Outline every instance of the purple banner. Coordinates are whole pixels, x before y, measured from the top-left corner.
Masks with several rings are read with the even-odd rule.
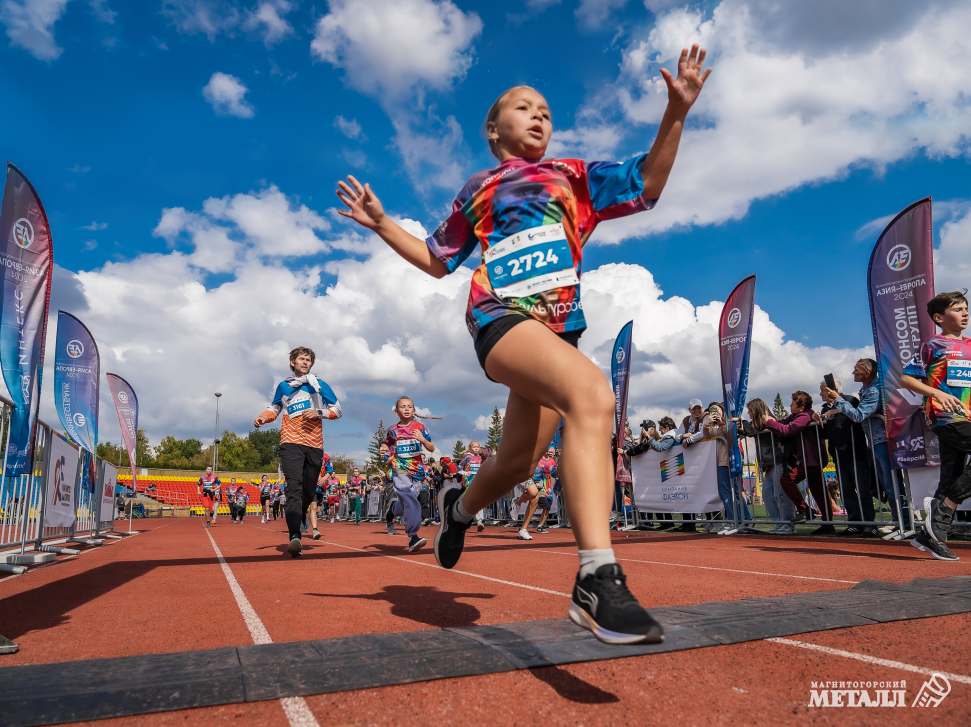
[[[2,310],[0,314],[0,364],[4,380],[14,407],[10,423],[9,444],[4,455],[6,477],[30,473],[34,458],[34,434],[40,397],[53,265],[53,252],[48,218],[39,197],[30,183],[18,168],[8,162],[6,179],[0,212],[0,265],[3,269]]]
[[[751,275],[739,283],[728,297],[722,311],[719,326],[719,348],[724,400],[727,418],[739,416],[744,406],[747,393],[752,328],[754,313],[754,294],[756,275]],[[732,445],[730,451],[730,465],[732,476],[741,474],[743,461],[737,438],[734,434],[734,425],[730,425]]]
[[[105,373],[118,417],[124,443],[129,456],[133,480],[132,485],[134,489],[137,482],[136,466],[138,408],[138,402],[133,388],[121,377],[111,373]]]
[[[876,357],[878,364],[891,464],[895,470],[940,465],[937,439],[927,428],[921,405],[922,397],[902,388],[899,383],[904,367],[918,356],[922,341],[936,333],[936,327],[925,311],[927,304],[934,296],[932,220],[931,199],[927,197],[906,208],[883,231],[872,252],[868,269],[868,291]]]

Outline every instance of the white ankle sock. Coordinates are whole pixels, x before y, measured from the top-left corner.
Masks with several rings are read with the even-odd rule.
[[[613,549],[600,549],[598,550],[579,550],[580,564],[579,578],[583,578],[594,573],[601,565],[616,563]]]
[[[466,524],[471,522],[474,517],[474,514],[468,512],[463,505],[464,497],[464,493],[456,502],[453,509],[453,513],[456,520]]]

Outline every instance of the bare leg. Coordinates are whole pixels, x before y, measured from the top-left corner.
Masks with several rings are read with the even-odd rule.
[[[534,487],[530,487],[527,494],[530,495],[524,517],[522,529],[527,530],[537,507],[539,498],[538,492]]]
[[[310,505],[310,519],[311,531],[316,530],[317,528],[317,501],[312,501]]]
[[[610,549],[609,521],[613,483],[610,441],[613,423],[615,400],[606,377],[589,359],[539,322],[530,320],[516,326],[500,339],[486,361],[487,371],[493,379],[510,387],[503,437],[496,455],[484,463],[464,496],[463,506],[467,512],[475,512],[502,497],[513,485],[529,477],[552,439],[561,417],[565,420],[560,464],[564,496],[569,505],[574,533],[581,550]]]
[[[541,511],[540,520],[537,526],[537,529],[544,527],[549,512],[548,508]]]

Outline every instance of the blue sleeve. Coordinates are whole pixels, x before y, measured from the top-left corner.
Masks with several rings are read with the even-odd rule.
[[[219,486],[222,484],[220,479],[217,477],[216,479],[215,477],[214,484],[215,486]]]
[[[879,407],[879,392],[875,387],[867,390],[858,407],[854,407],[847,401],[841,397],[835,398],[834,404],[835,408],[852,420],[857,423],[861,423],[876,411]]]
[[[318,379],[318,383],[320,387],[320,394],[325,406],[330,406],[338,402],[337,398],[332,388],[326,383]]]
[[[648,440],[648,443],[651,449],[658,452],[663,452],[673,447],[675,440],[669,437],[667,437],[660,440]]]
[[[282,406],[282,397],[290,387],[285,382],[281,382],[276,388],[273,398],[271,402],[271,406]]]
[[[326,464],[325,470],[328,474],[332,474],[334,473],[334,469],[331,460],[328,460]]]
[[[423,438],[424,436],[431,444],[432,440],[432,439],[430,434],[427,429],[423,424],[421,430]]]
[[[590,196],[594,209],[599,212],[610,207],[630,201],[640,196],[645,191],[640,168],[647,154],[641,154],[623,163],[613,162],[589,162],[586,166]]]

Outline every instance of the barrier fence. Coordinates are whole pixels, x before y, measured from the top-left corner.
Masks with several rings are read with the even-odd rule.
[[[670,524],[674,514],[681,514],[680,524],[689,525],[720,523],[732,532],[757,531],[756,525],[773,525],[774,533],[796,532],[791,521],[796,515],[795,501],[802,500],[816,516],[812,521],[818,525],[894,529],[880,534],[895,539],[914,535],[915,522],[920,522],[920,505],[915,505],[909,470],[891,470],[885,451],[886,443],[875,442],[871,419],[866,419],[860,437],[857,425],[849,428],[849,443],[828,447],[823,427],[815,422],[791,437],[783,438],[768,429],[741,435],[748,443],[742,476],[728,476],[728,486],[720,489],[718,479],[727,479],[724,471],[705,483],[711,493],[718,493],[717,507],[691,513],[679,507],[647,507],[637,501],[638,492],[644,498],[645,489],[638,486],[637,477],[650,478],[643,462],[662,467],[683,467],[684,461],[701,455],[703,446],[711,450],[708,455],[717,457],[717,445],[729,446],[726,437],[699,442],[685,449],[678,443],[664,453],[655,453],[646,460],[637,461],[652,454],[650,450],[632,459],[632,529]],[[761,483],[766,517],[755,517],[755,483]],[[683,473],[675,472],[665,479],[673,489]],[[832,460],[835,477],[827,481],[824,470]],[[745,482],[750,483],[751,498],[746,498]],[[933,479],[921,471],[921,478]],[[671,463],[678,454],[682,460]]]
[[[27,564],[50,562],[59,554],[73,555],[81,551],[59,546],[74,543],[102,545],[107,537],[120,537],[121,533],[114,531],[114,486],[117,470],[98,458],[93,492],[82,486],[82,462],[78,446],[68,440],[44,422],[38,420],[35,430],[35,458],[32,473],[14,477],[0,476],[0,572],[23,573]],[[60,495],[70,489],[71,504],[61,508],[74,516],[70,525],[54,525],[51,511]],[[6,454],[9,443],[9,427],[13,403],[0,396],[0,437]],[[55,448],[68,454],[55,458],[51,455]],[[0,466],[0,475],[6,472],[6,457]],[[115,473],[115,477],[106,477],[106,470]]]

